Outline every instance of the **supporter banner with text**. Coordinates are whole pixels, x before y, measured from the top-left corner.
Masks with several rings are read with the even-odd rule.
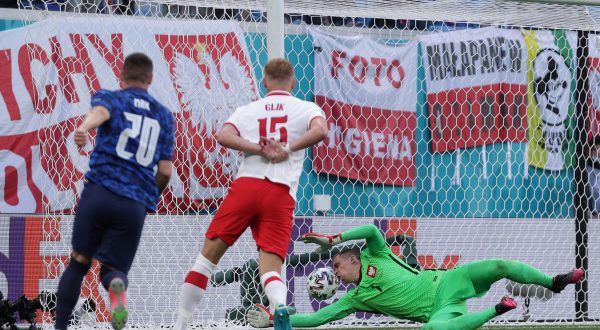
[[[120,68],[126,55],[135,52],[144,52],[154,61],[154,79],[149,92],[173,111],[176,123],[175,170],[170,186],[160,205],[160,211],[171,210],[185,211],[210,206],[225,194],[225,190],[237,168],[237,154],[219,146],[214,138],[215,133],[234,109],[257,98],[257,87],[244,36],[235,23],[216,21],[162,22],[156,25],[152,20],[108,18],[70,18],[66,25],[60,20],[49,19],[21,28],[0,32],[0,174],[0,213],[69,212],[74,206],[82,186],[91,148],[78,149],[72,141],[72,133],[89,109],[91,96],[99,89],[118,89]]]
[[[523,38],[519,30],[510,30],[494,28],[483,28],[474,33],[470,30],[431,34],[421,38],[423,62],[427,92],[427,104],[429,111],[429,126],[431,130],[432,152],[444,152],[462,148],[478,146],[506,141],[526,141],[526,68],[526,55]]]
[[[529,134],[528,162],[531,166],[551,170],[561,170],[570,166],[575,150],[573,134],[575,80],[576,59],[575,59],[576,33],[558,30],[552,31],[530,31],[522,30],[527,49],[527,54],[529,66],[527,74],[528,92],[527,113]]]
[[[330,36],[316,30],[310,30],[315,52],[315,75],[314,91],[316,103],[325,111],[329,129],[329,135],[323,142],[314,147],[313,168],[320,173],[327,173],[366,182],[405,186],[415,185],[416,170],[414,160],[416,149],[415,134],[416,124],[417,42],[412,42],[398,46],[390,46],[362,36],[352,37]]]

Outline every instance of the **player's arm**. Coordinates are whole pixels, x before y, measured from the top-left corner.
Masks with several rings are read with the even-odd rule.
[[[74,141],[78,147],[82,147],[86,145],[88,138],[88,133],[91,129],[95,129],[110,119],[110,111],[103,106],[97,106],[92,107],[91,109],[85,117],[83,121],[75,131],[74,136]]]
[[[216,139],[218,143],[224,147],[248,153],[262,155],[262,148],[259,144],[251,142],[245,139],[240,136],[238,131],[235,126],[231,124],[226,122],[221,129],[217,135]]]
[[[309,129],[303,134],[288,145],[289,149],[289,153],[307,148],[323,140],[327,136],[328,132],[327,124],[324,117],[319,116],[313,118],[310,123]]]
[[[338,234],[329,236],[315,233],[309,233],[302,236],[301,239],[304,243],[315,243],[325,247],[330,247],[339,243],[352,240],[365,239],[367,247],[372,253],[375,253],[388,250],[384,237],[376,226],[369,224],[351,229]]]
[[[325,307],[320,309],[314,313],[309,313],[295,314],[290,316],[291,325],[294,327],[315,327],[337,320],[341,319],[359,310],[357,310],[342,297],[341,299]]]
[[[347,295],[339,300],[321,309],[314,313],[306,313],[290,315],[290,319],[292,327],[316,327],[332,321],[341,319],[359,310],[353,307]],[[273,316],[268,309],[261,305],[255,305],[255,307],[248,310],[246,318],[249,324],[257,328],[264,328],[272,326]]]
[[[166,115],[161,119],[161,130],[159,143],[157,147],[159,151],[159,159],[157,163],[157,170],[155,174],[155,182],[157,186],[159,195],[161,195],[164,190],[168,185],[172,174],[174,153],[174,133],[175,129],[174,124],[174,119],[169,109],[165,108],[164,109]]]
[[[170,180],[172,173],[172,169],[173,163],[169,160],[159,160],[157,166],[157,172],[155,175],[155,181],[157,185],[159,194],[160,195],[167,186]]]

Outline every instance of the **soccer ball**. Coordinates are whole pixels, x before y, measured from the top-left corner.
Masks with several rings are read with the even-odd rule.
[[[308,277],[307,287],[309,295],[313,298],[319,300],[325,300],[330,298],[334,296],[338,289],[339,285],[339,281],[332,268],[327,267],[315,269]]]

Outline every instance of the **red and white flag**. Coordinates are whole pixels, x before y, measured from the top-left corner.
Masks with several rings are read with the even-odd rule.
[[[526,63],[527,50],[520,30],[490,28],[477,29],[477,33],[467,30],[427,35],[420,38],[427,93],[427,104],[429,112],[429,124],[431,131],[431,144],[433,152],[444,152],[508,141],[515,142],[526,142],[527,116],[526,112],[527,96]]]
[[[414,161],[415,149],[417,67],[418,45],[415,41],[396,46],[387,45],[363,36],[352,37],[330,36],[315,30],[310,30],[315,51],[315,101],[324,111],[328,120],[329,135],[323,142],[314,147],[313,168],[320,173],[328,173],[365,182],[404,186],[414,186],[416,174]]]
[[[90,145],[84,150],[73,144],[72,133],[89,109],[91,96],[100,89],[119,89],[119,75],[125,56],[133,52],[144,52],[154,61],[154,78],[149,92],[173,112],[176,127],[175,138],[174,172],[170,184],[159,205],[159,212],[197,210],[215,205],[224,194],[237,169],[237,152],[223,148],[216,143],[215,134],[235,108],[255,100],[258,96],[254,73],[242,31],[233,22],[197,21],[160,23],[144,20],[72,18],[66,26],[61,19],[48,19],[22,28],[0,32],[0,174],[0,213],[68,212],[74,208],[83,184],[83,175],[88,168]]]

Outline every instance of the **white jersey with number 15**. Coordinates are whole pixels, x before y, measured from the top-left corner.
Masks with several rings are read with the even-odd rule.
[[[314,103],[301,100],[284,91],[272,91],[263,98],[237,109],[226,122],[236,128],[243,139],[259,144],[260,137],[272,138],[283,143],[290,143],[306,132],[309,128],[312,120],[317,117],[325,117],[322,109]],[[275,164],[258,155],[245,154],[237,174],[237,178],[242,177],[265,178],[273,182],[281,183],[290,187],[290,194],[295,199],[304,159],[305,151],[299,150],[292,153],[287,161]]]

